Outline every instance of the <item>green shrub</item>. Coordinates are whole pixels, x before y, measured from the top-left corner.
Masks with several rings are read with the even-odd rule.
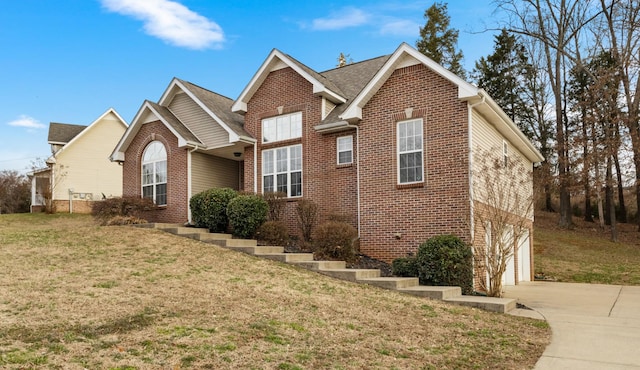
[[[336,259],[338,260],[353,261],[357,255],[358,251],[357,238],[357,230],[351,225],[347,223],[334,221],[327,221],[318,226],[313,233],[313,251],[319,258]]]
[[[268,192],[263,194],[263,197],[268,204],[269,208],[268,219],[270,221],[280,221],[286,205],[287,201],[287,194],[283,192]]]
[[[149,216],[149,212],[155,210],[155,205],[151,199],[138,197],[118,197],[110,198],[95,202],[92,205],[92,214],[95,219],[99,221],[101,225],[105,225],[112,219],[119,217],[131,217],[141,219],[143,219]]]
[[[254,236],[258,228],[266,221],[268,212],[268,204],[260,195],[239,195],[230,201],[227,207],[227,215],[230,224],[233,230],[233,235],[244,238],[250,238]]]
[[[426,285],[449,286],[460,286],[464,295],[473,293],[473,271],[472,252],[470,247],[457,237],[450,235],[434,236],[418,247],[419,248],[416,256],[416,263],[418,270],[418,276],[421,284]]]
[[[393,275],[401,277],[418,277],[418,268],[417,263],[415,257],[401,257],[403,258],[398,258],[392,261],[392,271]]]
[[[310,200],[304,199],[298,201],[298,203],[296,208],[298,225],[301,231],[303,242],[308,243],[312,240],[312,236],[313,228],[315,224],[317,218],[318,208],[317,204]]]
[[[256,233],[256,237],[260,245],[281,246],[285,246],[288,239],[288,231],[286,226],[284,222],[280,221],[267,221],[258,228]]]
[[[191,197],[190,201],[190,205],[192,216],[192,220],[196,227],[206,227],[212,232],[226,232],[229,222],[226,211],[229,202],[238,195],[236,191],[230,188],[212,188],[199,193]]]

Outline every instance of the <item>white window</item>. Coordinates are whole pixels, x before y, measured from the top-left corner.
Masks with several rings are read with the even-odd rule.
[[[503,159],[503,166],[506,167],[508,166],[508,145],[506,141],[503,141],[502,155]]]
[[[263,169],[263,193],[280,191],[286,193],[288,197],[298,197],[302,196],[302,144],[262,151]]]
[[[340,165],[345,164],[349,164],[353,162],[353,138],[354,137],[350,136],[337,137],[337,164]]]
[[[273,117],[262,120],[262,143],[268,143],[302,137],[302,115],[300,111],[296,113]]]
[[[167,156],[165,147],[160,141],[153,141],[145,148],[142,159],[142,196],[153,200],[156,205],[167,205]]]
[[[397,152],[398,174],[398,183],[403,184],[418,183],[423,181],[423,126],[422,119],[415,119],[397,123]]]

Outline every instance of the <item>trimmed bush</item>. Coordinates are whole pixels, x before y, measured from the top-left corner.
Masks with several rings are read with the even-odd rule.
[[[357,243],[357,230],[351,225],[345,222],[327,221],[318,226],[313,233],[313,251],[318,257],[322,258],[340,260],[344,260],[348,262],[355,260],[358,252]]]
[[[92,215],[102,225],[106,225],[112,219],[119,217],[129,217],[141,219],[145,218],[149,211],[153,211],[155,206],[152,200],[148,198],[135,197],[118,197],[110,198],[95,202],[92,205]]]
[[[284,222],[280,221],[267,221],[258,228],[256,233],[256,237],[260,245],[281,246],[285,246],[288,239],[288,231],[286,226]]]
[[[237,192],[230,188],[212,188],[199,193],[191,197],[190,201],[190,205],[192,216],[192,220],[196,227],[203,227],[207,228],[212,232],[226,232],[229,222],[226,211],[228,205],[231,200],[238,196]]]
[[[472,252],[470,247],[457,237],[452,235],[442,235],[431,238],[421,245],[419,247],[416,257],[416,262],[420,284],[426,285],[449,286],[457,286],[461,287],[463,294],[473,294],[473,271]]]
[[[230,224],[233,230],[233,235],[243,238],[250,238],[254,236],[258,228],[266,221],[268,212],[268,204],[260,195],[240,195],[230,200],[227,209],[227,215]]]
[[[393,275],[401,277],[418,277],[418,268],[417,263],[415,257],[401,257],[403,258],[398,258],[392,261],[392,271]]]

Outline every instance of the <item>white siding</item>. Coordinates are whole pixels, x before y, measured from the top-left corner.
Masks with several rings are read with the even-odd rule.
[[[191,160],[192,170],[192,196],[202,191],[215,187],[229,187],[237,190],[239,187],[239,163],[235,161],[200,153],[194,152]]]
[[[122,196],[122,167],[108,159],[111,153],[126,129],[114,114],[110,113],[89,127],[74,141],[56,156],[56,169],[58,173],[54,175],[54,200],[68,200],[70,187],[76,193],[82,193],[89,194],[95,200],[101,199],[103,194],[107,196]],[[61,171],[65,175],[60,175]]]
[[[217,147],[225,145],[229,143],[229,134],[219,124],[185,93],[178,93],[172,100],[168,107],[179,120],[184,123],[188,123],[188,127],[203,143],[209,147]]]

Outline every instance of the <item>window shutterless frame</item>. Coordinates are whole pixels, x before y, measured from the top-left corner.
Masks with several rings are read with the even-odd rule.
[[[167,156],[165,147],[160,141],[153,141],[148,144],[143,153],[141,171],[142,197],[151,199],[156,205],[163,206],[167,204]]]
[[[289,198],[302,196],[302,144],[295,145],[271,149],[262,151],[263,185],[263,193],[272,192],[285,192]]]
[[[336,156],[337,164],[340,165],[349,164],[353,163],[353,136],[340,136],[342,137],[337,137],[336,142]]]
[[[410,119],[412,120],[401,121],[397,123],[397,153],[396,157],[397,165],[397,183],[403,185],[424,182],[424,172],[423,153],[424,149],[423,130],[423,119]]]

